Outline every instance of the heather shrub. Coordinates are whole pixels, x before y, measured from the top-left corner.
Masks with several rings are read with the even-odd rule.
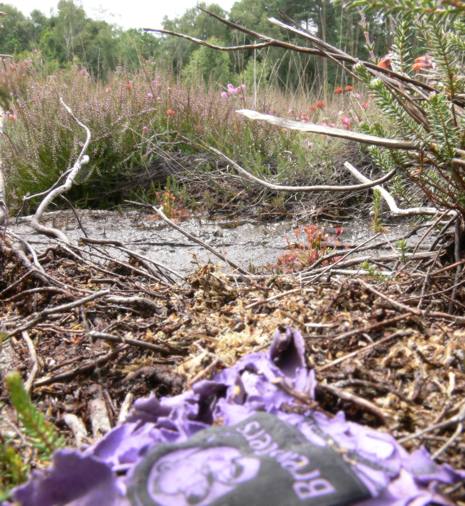
[[[49,189],[73,162],[83,142],[83,132],[58,102],[60,95],[79,119],[90,127],[92,138],[88,153],[91,161],[83,170],[67,196],[76,206],[107,207],[120,203],[124,198],[145,194],[146,201],[152,199],[165,186],[167,178],[166,167],[174,155],[183,155],[181,162],[174,164],[174,173],[169,173],[170,178],[185,181],[192,177],[198,181],[215,169],[217,164],[211,159],[197,165],[196,154],[205,152],[208,145],[218,148],[256,174],[281,182],[324,181],[334,172],[335,160],[345,158],[347,143],[276,129],[268,125],[248,122],[235,113],[236,108],[251,107],[253,98],[248,88],[237,82],[206,86],[201,80],[189,83],[178,82],[169,75],[158,73],[155,66],[148,63],[135,74],[119,69],[104,82],[96,80],[84,69],[77,66],[45,76],[31,63],[20,71],[16,68],[4,69],[0,76],[0,83],[5,82],[9,101],[1,150],[6,173],[9,205],[14,209],[20,207],[23,197]],[[354,107],[352,100],[361,101],[358,95],[334,96],[332,105],[303,95],[294,95],[290,102],[284,93],[268,89],[257,95],[257,107],[266,112],[282,114],[303,121],[309,119],[343,127],[346,116],[341,109]],[[31,198],[23,211],[31,213],[38,201]],[[227,185],[221,185],[217,192],[227,191]],[[351,122],[359,120],[354,112]],[[244,181],[243,186],[254,188]],[[210,204],[215,205],[215,195]],[[189,184],[191,193],[195,188]]]

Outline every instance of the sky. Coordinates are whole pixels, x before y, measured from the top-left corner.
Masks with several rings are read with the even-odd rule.
[[[83,7],[89,17],[109,22],[125,28],[161,27],[161,23],[165,15],[172,18],[182,15],[186,10],[197,5],[198,0],[74,0],[75,4]],[[3,2],[12,5],[28,16],[32,10],[37,9],[49,16],[52,10],[56,10],[58,0],[3,0]],[[217,3],[226,10],[231,8],[236,0],[212,0],[212,3]]]

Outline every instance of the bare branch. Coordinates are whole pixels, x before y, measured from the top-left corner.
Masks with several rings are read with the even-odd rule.
[[[365,144],[381,146],[387,148],[409,150],[416,150],[417,146],[413,142],[396,139],[391,139],[355,132],[337,128],[329,127],[312,123],[302,122],[297,121],[266,114],[260,113],[256,111],[245,109],[236,110],[236,112],[250,119],[262,121],[287,129],[310,133],[320,134],[357,142]]]
[[[158,33],[175,36],[212,49],[223,51],[235,51],[252,49],[259,49],[273,45],[271,40],[263,42],[252,44],[248,44],[233,46],[222,46],[205,41],[201,39],[177,32],[165,29],[144,28],[143,30],[147,32],[151,32]]]
[[[382,75],[394,78],[400,81],[408,83],[430,92],[437,91],[427,83],[419,81],[403,74],[401,74],[390,69],[386,69],[370,62],[357,59],[340,50],[328,45],[324,46],[333,50],[323,51],[318,49],[301,46],[288,42],[279,39],[275,39],[255,31],[249,29],[239,24],[226,19],[212,12],[202,8],[198,8],[202,11],[226,25],[247,34],[256,39],[260,39],[269,42],[271,46],[285,48],[297,52],[305,53],[322,57],[337,58],[339,62],[345,62],[353,65],[359,63],[361,63],[371,71],[375,71],[377,75]],[[279,21],[275,24],[279,24],[284,28],[293,31],[307,38],[308,34]],[[320,41],[320,46],[327,43]],[[172,34],[180,37],[180,34]]]
[[[48,235],[54,236],[65,243],[69,243],[70,242],[67,236],[61,231],[55,228],[46,226],[40,223],[41,218],[43,214],[47,209],[51,202],[58,196],[69,190],[72,186],[82,166],[89,162],[89,157],[85,154],[89,145],[91,137],[90,129],[75,116],[73,112],[60,96],[60,101],[63,106],[72,117],[86,132],[86,139],[76,161],[71,169],[70,169],[65,181],[62,185],[57,187],[50,191],[42,201],[31,221],[32,226],[39,232]]]
[[[149,207],[156,212],[158,216],[176,230],[194,242],[200,245],[209,251],[214,255],[219,258],[223,261],[228,264],[242,274],[248,276],[252,275],[250,273],[223,255],[218,251],[199,239],[199,238],[191,234],[182,228],[180,227],[169,218],[166,215],[163,211],[163,208],[149,205],[145,205],[139,202],[127,201],[128,202],[140,206]]]
[[[257,177],[242,167],[236,162],[220,151],[210,146],[208,149],[220,156],[233,166],[237,171],[251,180],[267,188],[278,191],[306,192],[319,191],[340,191],[342,192],[362,190],[367,189],[387,181],[393,177],[397,169],[394,169],[383,177],[374,181],[365,182],[357,185],[345,185],[341,186],[335,185],[324,185],[302,186],[293,186],[279,185],[268,182]]]
[[[404,209],[399,208],[394,198],[387,190],[380,186],[376,185],[373,189],[379,190],[381,195],[387,203],[391,213],[397,216],[409,216],[422,214],[431,215],[437,215],[444,212],[433,207],[420,207]],[[371,181],[347,161],[343,164],[351,173],[355,177],[360,181],[367,183]],[[451,210],[444,214],[454,216],[456,215],[456,211]]]

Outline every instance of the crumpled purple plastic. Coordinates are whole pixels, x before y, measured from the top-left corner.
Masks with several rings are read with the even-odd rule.
[[[352,469],[369,491],[372,498],[357,504],[363,506],[380,506],[425,505],[433,502],[440,505],[452,504],[437,492],[438,484],[451,484],[465,478],[465,472],[455,470],[447,465],[436,465],[424,447],[410,454],[390,435],[346,420],[342,411],[332,418],[308,407],[302,412],[302,404],[291,391],[313,400],[316,382],[314,372],[306,367],[303,339],[299,332],[289,329],[276,333],[269,351],[250,354],[241,359],[237,364],[220,372],[210,380],[199,381],[190,390],[178,396],[159,398],[154,395],[136,401],[133,409],[126,422],[114,428],[96,444],[82,451],[67,449],[56,451],[51,469],[34,472],[28,482],[13,491],[13,499],[23,506],[47,506],[60,505],[83,506],[130,506],[126,493],[132,470],[148,451],[163,443],[182,443],[201,430],[220,424],[227,426],[239,423],[259,411],[273,414],[298,429],[312,444],[324,446],[329,438],[333,444],[359,457],[354,461]],[[380,464],[378,468],[368,465],[371,461]],[[285,382],[286,388],[279,387],[278,382]],[[291,406],[300,408],[293,413]]]

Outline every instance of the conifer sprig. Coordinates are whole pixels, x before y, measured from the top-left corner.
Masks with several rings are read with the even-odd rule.
[[[49,459],[55,450],[64,446],[64,438],[59,435],[55,427],[45,419],[44,415],[35,407],[29,395],[25,389],[20,375],[17,371],[7,375],[5,381],[11,403],[15,409],[20,423],[28,440],[34,448],[38,449],[41,459]]]

